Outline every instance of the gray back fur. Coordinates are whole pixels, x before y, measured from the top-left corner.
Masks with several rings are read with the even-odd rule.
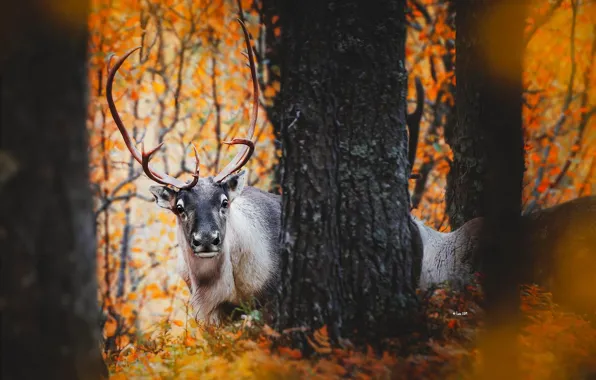
[[[420,288],[425,289],[435,284],[449,282],[458,289],[469,282],[474,270],[474,251],[478,247],[483,218],[476,218],[469,221],[455,231],[444,233],[432,229],[416,218],[412,217],[418,228],[423,247],[422,269],[419,284]]]

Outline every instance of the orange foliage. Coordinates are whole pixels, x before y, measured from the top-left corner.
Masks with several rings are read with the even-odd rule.
[[[563,0],[559,7],[551,8],[555,2],[532,0],[527,23],[527,43],[524,66],[524,122],[527,158],[523,197],[525,206],[535,202],[543,208],[590,194],[596,180],[594,173],[596,128],[596,83],[593,48],[596,30],[593,25],[596,6],[593,2],[580,2],[574,17],[572,0]],[[433,164],[424,190],[422,200],[414,214],[439,229],[448,229],[444,207],[444,194],[451,152],[443,137],[441,104],[453,104],[453,94],[448,92],[437,98],[452,81],[455,85],[454,71],[450,67],[455,59],[454,45],[448,45],[455,37],[455,32],[449,22],[449,14],[446,1],[416,1],[425,6],[427,18],[414,5],[408,21],[414,26],[408,29],[407,50],[407,61],[409,73],[409,111],[413,112],[415,95],[414,78],[420,76],[427,97],[414,170],[418,171],[424,164]],[[572,45],[572,19],[576,20]],[[411,181],[410,191],[414,191],[415,181]],[[571,93],[571,101],[567,104],[565,98]],[[574,83],[569,93],[570,79]],[[571,79],[573,67],[576,73]]]
[[[333,349],[325,327],[306,337],[317,356],[316,360],[304,360],[300,352],[288,347],[273,348],[271,342],[283,336],[249,315],[241,324],[213,330],[200,327],[189,315],[188,289],[175,273],[176,245],[173,216],[154,205],[148,191],[149,183],[124,146],[105,103],[106,64],[111,55],[121,55],[133,46],[143,46],[121,69],[114,83],[114,97],[131,135],[148,146],[166,143],[156,158],[156,165],[187,179],[193,158],[190,142],[196,144],[201,154],[201,174],[212,174],[236,152],[221,145],[221,141],[242,133],[248,121],[251,90],[237,17],[237,2],[201,0],[93,0],[90,18],[89,67],[90,95],[88,124],[91,171],[97,214],[99,300],[103,309],[103,336],[113,378],[127,378],[141,375],[213,378],[248,378],[265,373],[267,377],[313,378],[348,377],[355,378],[426,377],[470,376],[464,369],[480,363],[476,350],[469,345],[470,337],[475,335],[480,312],[474,302],[478,294],[468,300],[439,289],[430,296],[427,315],[429,328],[441,338],[423,343],[424,349],[414,349],[409,357],[397,357],[387,352],[380,356],[346,349]],[[552,13],[550,0],[532,0],[532,11],[526,24],[528,37],[524,77],[524,123],[526,134],[527,169],[524,193],[526,204],[535,199],[540,205],[551,205],[591,193],[596,179],[595,137],[596,76],[590,51],[596,32],[592,24],[596,3],[583,1],[574,14],[571,0],[565,0]],[[438,229],[449,229],[444,206],[444,191],[452,153],[444,138],[445,115],[441,107],[454,107],[454,37],[445,0],[418,0],[425,12],[411,4],[406,52],[409,75],[409,112],[415,105],[414,77],[420,77],[427,98],[414,171],[427,164],[431,167],[420,205],[413,213]],[[580,318],[560,312],[534,288],[524,298],[523,306],[531,321],[520,339],[526,349],[524,370],[538,378],[568,374],[594,357],[595,331]],[[257,127],[257,151],[248,165],[250,183],[266,189],[277,155],[272,128],[262,108]],[[257,71],[265,84],[260,99],[264,107],[271,105],[281,86],[268,80],[280,70],[261,63]],[[241,0],[251,35],[258,37],[265,31],[250,0]],[[566,101],[572,71],[574,75],[570,101]],[[570,24],[576,18],[572,53]],[[537,312],[537,299],[549,306]],[[276,24],[274,37],[282,32]]]
[[[114,83],[114,97],[125,124],[139,146],[141,140],[148,146],[167,143],[155,159],[157,165],[176,175],[188,178],[193,159],[191,142],[200,149],[202,176],[217,172],[237,151],[220,143],[231,136],[243,134],[248,123],[250,100],[252,89],[246,59],[242,54],[244,41],[238,24],[236,3],[223,1],[117,1],[93,0],[89,22],[90,34],[89,51],[90,55],[89,76],[91,87],[88,123],[90,142],[91,180],[95,188],[98,229],[98,277],[100,281],[100,301],[104,308],[106,337],[126,335],[132,337],[136,328],[145,329],[161,317],[180,315],[187,292],[178,290],[181,284],[174,269],[176,243],[173,216],[153,204],[148,189],[150,183],[142,173],[138,164],[131,160],[107,108],[105,97],[106,65],[111,55],[121,55],[132,47],[143,46],[139,53],[133,54],[119,72]],[[257,131],[257,156],[247,165],[250,183],[266,188],[275,159],[272,129],[261,109]],[[253,15],[246,13],[249,29],[254,36],[258,36],[260,26]],[[264,90],[272,97],[280,89],[277,84]],[[111,350],[124,347],[114,340],[108,342]],[[169,313],[164,311],[169,303],[177,306]]]
[[[305,329],[307,339],[316,352],[311,358],[304,358],[299,351],[283,344],[284,332],[280,333],[261,323],[258,316],[248,315],[243,321],[215,329],[197,325],[190,315],[186,316],[187,329],[181,334],[170,335],[171,325],[166,321],[161,323],[152,331],[145,332],[138,342],[108,360],[113,378],[142,377],[152,373],[152,377],[211,378],[305,378],[328,379],[354,378],[361,379],[386,378],[414,378],[437,379],[451,378],[474,379],[484,360],[471,343],[482,329],[482,312],[475,304],[483,297],[477,286],[470,286],[466,293],[460,295],[442,287],[432,290],[425,305],[428,332],[433,336],[429,341],[406,346],[409,355],[398,356],[388,351],[377,354],[369,347],[364,351],[347,348],[320,349],[330,344],[325,326],[311,334]],[[535,286],[525,286],[521,296],[521,307],[527,323],[518,336],[522,354],[519,360],[525,379],[576,378],[587,371],[596,369],[596,329],[581,317],[560,311],[557,305],[553,304],[550,295]],[[415,335],[404,342],[421,342]]]

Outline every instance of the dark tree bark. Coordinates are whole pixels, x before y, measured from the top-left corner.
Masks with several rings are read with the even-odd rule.
[[[99,351],[99,341],[94,224],[88,174],[86,127],[87,97],[87,24],[88,4],[81,2],[66,10],[61,2],[43,2],[24,0],[14,7],[3,5],[0,13],[2,56],[0,60],[0,271],[1,379],[98,379],[103,365]]]
[[[280,18],[280,0],[254,0],[253,5],[259,12],[261,22],[265,27],[263,29],[264,33],[261,37],[258,46],[258,58],[262,66],[267,66],[268,74],[265,81],[265,76],[261,75],[260,80],[261,89],[281,81],[281,56],[282,52],[281,41],[281,36],[276,34],[276,30],[283,22]],[[282,123],[281,118],[282,113],[281,106],[281,100],[279,93],[274,96],[267,99],[267,103],[265,107],[267,118],[272,125],[275,138],[275,145],[276,151],[281,148],[281,127]],[[281,189],[281,166],[279,162],[272,169],[272,178],[270,186],[270,192],[279,193]],[[276,158],[280,160],[281,156]]]
[[[416,106],[413,112],[406,116],[406,122],[408,133],[408,160],[410,177],[412,173],[414,167],[420,131],[420,126],[424,110],[424,105],[425,97],[423,85],[419,77],[415,77],[416,99]]]
[[[530,257],[523,260],[532,264],[529,268],[523,268],[524,283],[536,283],[552,292],[554,301],[565,309],[581,314],[585,314],[591,319],[596,321],[596,295],[593,291],[594,275],[596,271],[596,196],[590,196],[575,199],[549,208],[539,210],[522,217],[522,230],[525,234],[521,253]]]
[[[445,126],[445,139],[452,149],[453,157],[447,177],[446,199],[446,210],[453,231],[475,217],[484,215],[485,193],[487,166],[487,152],[485,148],[485,138],[479,128],[482,122],[480,109],[484,104],[484,100],[475,97],[477,87],[482,86],[476,73],[484,69],[478,66],[484,47],[479,35],[472,34],[479,31],[481,26],[474,24],[480,22],[475,14],[466,13],[457,19],[456,32],[456,57],[457,63],[455,69],[458,82],[455,90],[456,106],[455,114],[457,118]],[[449,9],[455,11],[457,6],[457,14],[469,5],[466,1],[450,0]],[[471,7],[468,13],[475,12]],[[479,4],[479,8],[485,5]],[[460,78],[463,82],[459,83]]]
[[[276,328],[301,327],[318,328],[326,323],[332,339],[350,338],[357,342],[362,339],[374,345],[405,330],[417,308],[415,289],[421,258],[413,256],[407,187],[408,173],[406,120],[405,23],[405,1],[321,0],[285,1],[282,17],[284,42],[282,95],[283,122],[282,187],[283,193],[281,286],[273,309]]]
[[[524,1],[494,0],[456,1],[456,26],[457,124],[451,136],[454,158],[449,180],[450,204],[449,214],[456,226],[477,215],[486,216],[481,250],[485,279],[483,285],[485,296],[489,335],[486,346],[486,374],[501,379],[507,370],[507,376],[515,378],[517,357],[515,329],[518,323],[520,270],[524,265],[520,262],[521,224],[521,193],[524,167],[522,125],[522,65],[525,6]],[[512,363],[511,367],[502,363]]]

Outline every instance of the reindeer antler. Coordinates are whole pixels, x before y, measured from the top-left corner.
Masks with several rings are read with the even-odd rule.
[[[152,168],[149,163],[153,154],[164,144],[162,143],[147,153],[142,146],[142,154],[137,150],[121,119],[115,105],[112,93],[113,81],[117,71],[128,57],[141,47],[137,47],[130,50],[120,58],[116,62],[113,67],[110,68],[111,57],[107,64],[109,69],[106,87],[106,96],[111,114],[121,134],[128,149],[136,161],[141,164],[145,173],[149,178],[158,183],[164,185],[170,185],[180,189],[189,189],[193,187],[197,184],[199,177],[199,159],[196,147],[192,145],[195,153],[196,165],[192,181],[187,183]]]
[[[224,144],[233,145],[244,145],[236,155],[214,178],[214,182],[221,182],[222,181],[231,174],[241,168],[248,162],[254,151],[254,143],[252,140],[254,133],[258,115],[259,99],[259,88],[253,54],[248,31],[243,21],[239,19],[237,19],[242,28],[245,39],[246,48],[250,67],[253,86],[253,104],[252,115],[249,126],[248,132],[246,138],[234,138],[233,140],[223,142]]]
[[[150,161],[155,152],[164,144],[162,143],[155,148],[146,153],[143,146],[141,154],[133,144],[131,139],[116,109],[112,94],[113,81],[117,71],[128,57],[141,47],[137,47],[130,50],[117,60],[113,67],[110,68],[111,57],[108,63],[109,70],[106,87],[106,95],[110,111],[128,149],[137,162],[141,164],[146,175],[154,181],[163,185],[170,185],[180,189],[188,189],[194,187],[198,181],[199,175],[199,159],[196,147],[193,144],[196,162],[196,166],[192,181],[188,183],[179,180],[164,173],[158,171],[150,166]],[[231,174],[243,167],[251,157],[254,151],[254,142],[252,141],[258,116],[259,88],[253,54],[248,31],[243,21],[238,19],[244,34],[253,86],[253,109],[248,131],[246,138],[235,138],[230,141],[224,141],[223,144],[234,145],[243,145],[243,147],[236,155],[214,178],[214,182],[221,182]]]

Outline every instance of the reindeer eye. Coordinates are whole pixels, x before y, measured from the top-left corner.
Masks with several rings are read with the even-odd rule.
[[[221,207],[225,209],[226,208],[228,207],[229,203],[227,199],[223,199],[222,202]]]
[[[179,204],[179,205],[176,206],[176,209],[179,214],[181,214],[185,211],[184,210],[183,206]]]

